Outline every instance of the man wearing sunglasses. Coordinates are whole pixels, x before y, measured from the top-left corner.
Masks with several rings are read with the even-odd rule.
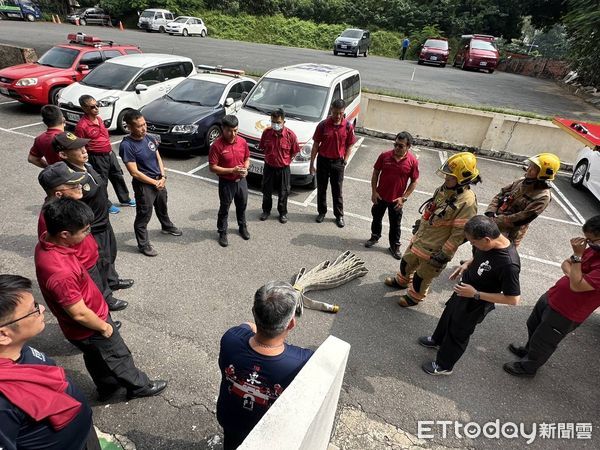
[[[78,137],[89,139],[89,142],[85,145],[89,155],[89,162],[100,175],[106,184],[110,181],[117,195],[119,202],[124,206],[130,206],[135,207],[135,200],[131,198],[126,183],[124,179],[123,172],[113,151],[108,132],[99,114],[98,102],[91,95],[82,95],[79,99],[79,103],[85,114],[79,121],[75,129],[75,133]],[[121,210],[111,203],[109,207],[110,214],[115,214]]]
[[[552,355],[562,340],[584,322],[600,305],[600,214],[587,220],[582,228],[584,237],[575,237],[570,240],[573,254],[562,263],[563,276],[545,293],[540,297],[527,321],[528,340],[525,346],[510,344],[508,348],[514,354],[521,359],[517,361],[503,364],[504,370],[512,375],[520,377],[533,377]]]
[[[32,294],[32,285],[29,279],[16,275],[1,274],[0,279],[0,448],[7,449],[88,450],[101,450],[92,422],[92,412],[83,393],[65,376],[65,371],[43,353],[27,345],[27,341],[44,331],[44,306],[37,303]]]

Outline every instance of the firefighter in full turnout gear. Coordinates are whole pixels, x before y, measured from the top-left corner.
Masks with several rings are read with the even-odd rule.
[[[511,184],[502,188],[500,192],[494,197],[484,214],[494,219],[502,233],[517,247],[526,233],[530,223],[542,214],[551,201],[551,188],[548,182],[554,180],[556,174],[560,167],[560,159],[552,153],[542,153],[528,159],[529,164],[524,178],[520,178]]]
[[[477,198],[469,186],[481,181],[476,164],[476,157],[470,152],[460,152],[447,159],[437,172],[441,176],[446,178],[444,184],[436,190],[432,198],[421,206],[422,217],[415,224],[413,237],[401,260],[399,272],[385,279],[385,285],[407,290],[406,294],[400,297],[398,303],[404,307],[414,306],[425,298],[432,280],[438,276],[453,257],[457,249],[465,241],[464,226],[469,219],[477,214]]]

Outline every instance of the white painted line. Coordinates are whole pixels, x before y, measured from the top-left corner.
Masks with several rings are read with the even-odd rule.
[[[532,256],[527,255],[519,254],[520,258],[529,260],[545,264],[561,268],[561,263],[556,262],[543,259]]]
[[[205,163],[187,172],[189,174],[193,174],[203,169],[209,165],[209,162],[205,162]]]
[[[353,145],[350,156],[348,160],[348,164],[350,164],[356,153],[362,144],[363,140],[364,142],[364,137],[360,137],[354,145]]]
[[[9,129],[1,128],[0,126],[0,131],[1,131],[26,137],[33,139],[35,139],[35,136],[34,136],[16,131],[13,131]]]
[[[585,219],[583,217],[575,207],[562,192],[553,182],[549,182],[550,185],[570,208],[576,216],[582,226],[585,222]]]
[[[25,128],[36,126],[44,123],[42,122],[38,122],[36,123],[25,125],[20,126],[11,128],[9,130],[11,131],[20,129]]]
[[[412,80],[413,82],[415,74],[416,70],[416,68],[414,68],[413,71],[411,78],[411,82]]]
[[[309,203],[313,201],[317,194],[317,189],[315,188],[308,196],[303,204],[303,206],[307,207]]]
[[[447,151],[443,150],[439,150],[438,153],[439,158],[442,165],[444,164],[448,157]]]
[[[12,101],[0,102],[0,105],[10,104],[17,103],[19,102],[15,100]]]
[[[576,216],[565,206],[559,198],[555,196],[553,199],[566,213],[572,220],[575,223],[579,226],[581,226],[581,224],[578,220]]]

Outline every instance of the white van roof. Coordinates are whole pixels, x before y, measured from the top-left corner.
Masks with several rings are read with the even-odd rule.
[[[109,59],[106,63],[126,65],[134,67],[145,68],[167,63],[186,62],[194,63],[190,58],[175,55],[148,53],[143,54],[133,54],[116,57]]]
[[[169,13],[173,14],[169,10],[165,9],[149,8],[150,9],[146,9],[142,12],[150,11],[148,12],[158,12]]]
[[[341,76],[352,72],[359,73],[357,70],[340,66],[324,64],[307,63],[300,64],[273,69],[265,74],[263,78],[272,78],[328,87],[332,85],[335,80]]]

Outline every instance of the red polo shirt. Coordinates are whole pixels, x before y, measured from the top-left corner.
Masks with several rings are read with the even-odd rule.
[[[58,134],[62,133],[62,131],[58,129],[48,129],[48,130],[36,137],[29,153],[34,156],[40,158],[44,157],[48,164],[49,165],[53,164],[61,160],[57,152],[54,151],[52,144],[54,137]]]
[[[261,139],[259,144],[259,148],[263,149],[265,162],[272,167],[280,168],[289,166],[293,158],[300,150],[296,135],[293,131],[285,126],[280,132],[276,132],[271,128],[267,128],[262,134]]]
[[[88,152],[94,154],[106,154],[112,152],[112,147],[110,141],[109,134],[100,116],[96,117],[98,123],[93,123],[85,114],[79,121],[75,129],[75,133],[78,137],[83,138],[90,139],[89,143],[85,146]]]
[[[410,151],[402,158],[399,161],[395,159],[393,149],[380,154],[373,168],[380,171],[379,179],[377,187],[377,192],[384,201],[388,202],[392,202],[396,199],[403,196],[407,186],[409,179],[413,181],[417,180],[419,176],[418,161],[416,157]]]
[[[355,143],[356,139],[352,125],[345,119],[338,125],[334,124],[332,118],[329,117],[318,124],[313,137],[314,142],[318,144],[318,154],[323,157],[331,159],[341,159],[345,157],[347,149]]]
[[[209,152],[209,164],[218,166],[224,168],[233,168],[237,166],[244,166],[246,161],[250,155],[249,148],[245,139],[237,135],[234,142],[230,144],[221,136],[211,145]],[[221,178],[234,181],[243,178],[237,174],[227,174],[218,176]]]
[[[92,335],[96,332],[80,324],[70,317],[64,308],[74,304],[83,299],[86,306],[95,313],[101,320],[106,320],[108,313],[108,306],[103,297],[88,273],[80,262],[75,248],[56,245],[45,240],[47,233],[43,233],[35,249],[34,258],[38,283],[44,298],[49,308],[57,319],[60,327],[67,339],[76,340],[82,340]]]
[[[564,276],[558,280],[554,286],[548,290],[548,302],[551,308],[568,319],[577,323],[583,323],[600,305],[600,252],[589,248],[584,251],[582,259],[581,268],[583,275],[583,279],[594,288],[594,291],[579,292],[575,292],[570,289],[570,282],[568,277]]]
[[[95,266],[99,258],[98,247],[97,243],[93,235],[89,234],[85,238],[80,244],[72,247],[72,248],[76,249],[76,254],[79,260],[85,269],[89,271]],[[38,223],[38,238],[47,231],[45,220],[42,212],[40,212]]]

